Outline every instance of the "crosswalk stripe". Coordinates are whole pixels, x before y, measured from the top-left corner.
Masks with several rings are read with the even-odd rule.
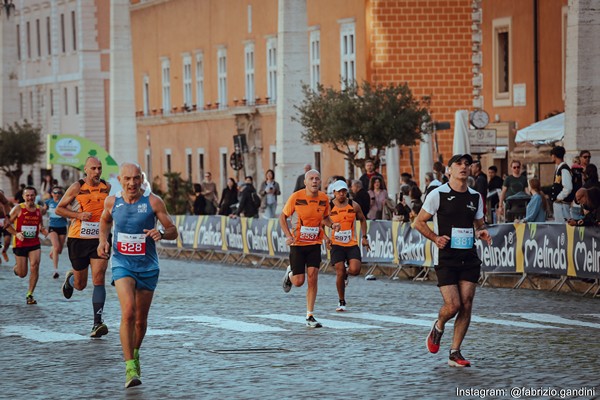
[[[340,313],[334,315],[339,315],[344,317],[364,319],[369,320],[399,324],[406,325],[410,325],[423,326],[431,328],[433,322],[431,319],[425,320],[406,318],[394,316],[376,314],[368,313],[355,313],[349,312],[344,314]]]
[[[72,333],[64,333],[46,330],[36,326],[30,325],[10,325],[2,327],[2,333],[6,336],[18,336],[26,339],[44,343],[65,341],[86,340],[90,340],[89,336],[80,335]]]
[[[520,317],[531,320],[540,322],[561,324],[566,325],[573,326],[588,327],[593,328],[600,329],[600,324],[563,318],[563,317],[558,316],[550,314],[534,313],[503,313],[506,315],[511,315]]]
[[[338,321],[339,320],[317,318],[318,321],[323,324],[324,327],[336,329],[376,329],[381,328],[380,326],[368,325],[350,322]],[[285,322],[300,323],[305,324],[305,318],[301,316],[284,314],[264,314],[262,315],[253,315],[253,317],[272,319],[281,321]]]
[[[198,316],[187,316],[169,317],[172,319],[185,320],[185,321],[201,323],[212,327],[241,332],[277,332],[286,331],[286,329],[255,323],[243,322],[243,321],[228,319],[218,317],[197,315]]]
[[[542,329],[561,329],[563,328],[547,325],[537,324],[533,323],[518,321],[513,321],[501,319],[484,318],[476,316],[472,316],[471,319],[472,322],[481,323],[486,323],[505,326],[512,326],[521,328]],[[433,318],[437,318],[438,314],[416,314],[420,316],[425,316]]]

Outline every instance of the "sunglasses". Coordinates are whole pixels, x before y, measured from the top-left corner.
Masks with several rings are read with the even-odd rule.
[[[515,169],[519,169],[522,167],[518,166],[514,166],[511,168]]]
[[[588,159],[592,157],[588,155],[584,155],[586,156],[582,156],[582,158]]]
[[[63,192],[57,191],[53,191],[52,194],[63,194]]]

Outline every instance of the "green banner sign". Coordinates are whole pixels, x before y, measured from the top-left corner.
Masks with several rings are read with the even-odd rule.
[[[110,156],[106,150],[96,143],[83,137],[71,135],[48,135],[48,164],[68,165],[83,171],[84,166],[86,159],[90,156],[96,156],[102,163],[103,169],[102,178],[108,180],[111,176],[116,177],[120,171],[116,161]]]

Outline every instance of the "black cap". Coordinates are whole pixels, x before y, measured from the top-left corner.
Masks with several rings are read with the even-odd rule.
[[[471,155],[469,154],[457,154],[452,156],[448,163],[448,167],[449,167],[454,163],[459,161],[464,158],[465,159],[471,164],[473,163],[473,159]]]

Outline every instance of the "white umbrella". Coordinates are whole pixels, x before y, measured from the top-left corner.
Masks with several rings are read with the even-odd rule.
[[[535,145],[550,144],[564,139],[565,125],[565,113],[560,113],[560,114],[532,124],[527,127],[522,129],[517,132],[515,140],[516,143],[526,142],[530,142]]]
[[[395,199],[396,194],[399,193],[399,181],[400,177],[399,164],[400,166],[399,148],[396,144],[395,146],[386,147],[387,187],[386,185],[389,198]]]
[[[469,115],[467,110],[458,110],[455,114],[454,139],[453,137],[453,154],[470,154],[470,145],[468,137],[468,131],[469,127],[468,116]]]
[[[433,161],[431,141],[431,134],[423,134],[420,142],[419,161],[419,183],[422,191],[425,192],[425,172],[433,172]]]

